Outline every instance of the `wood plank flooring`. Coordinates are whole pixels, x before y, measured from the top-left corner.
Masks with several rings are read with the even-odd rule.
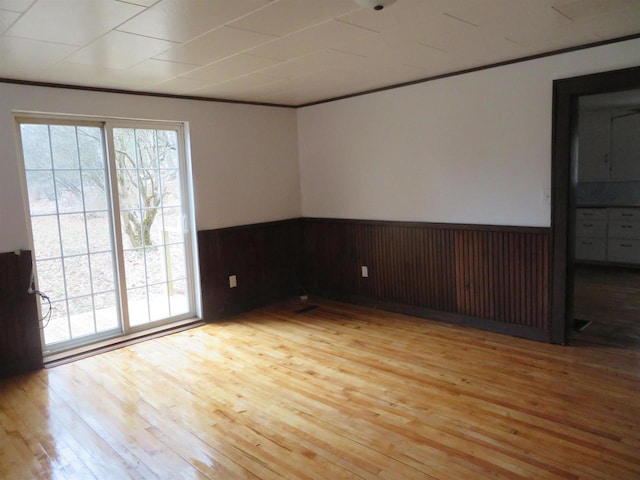
[[[574,313],[574,318],[592,322],[582,331],[574,333],[573,343],[577,345],[599,345],[640,350],[640,269],[599,266],[578,265],[575,272]]]
[[[297,314],[301,304],[285,303],[261,309],[223,323],[211,324],[24,376],[0,381],[0,478],[15,479],[171,479],[487,479],[640,479],[640,352],[616,348],[555,346],[317,299],[318,308]]]

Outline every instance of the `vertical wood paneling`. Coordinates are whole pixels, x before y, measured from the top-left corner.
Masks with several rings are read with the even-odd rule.
[[[485,319],[508,325],[527,327],[548,333],[549,299],[549,233],[547,229],[453,225],[320,219],[304,219],[305,252],[304,256],[305,282],[313,292],[342,297],[357,296],[375,301],[406,305],[458,315],[466,319]],[[360,265],[368,265],[370,278],[361,278]]]
[[[6,376],[40,368],[43,363],[38,320],[37,306],[35,296],[27,293],[31,272],[32,260],[30,251],[22,251],[19,256],[12,252],[0,254],[0,378]]]
[[[301,257],[303,237],[300,220],[293,220],[198,232],[199,257],[204,319],[208,321],[240,313],[300,293],[302,269]],[[331,249],[335,243],[331,238],[326,238],[317,243],[323,247]],[[238,286],[233,289],[229,287],[229,275],[237,275]],[[330,251],[318,252],[318,259],[328,255]],[[312,244],[309,248],[314,249],[316,244]]]

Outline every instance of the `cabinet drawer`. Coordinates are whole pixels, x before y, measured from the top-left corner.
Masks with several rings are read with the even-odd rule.
[[[611,208],[607,210],[609,211],[608,215],[610,220],[617,220],[640,221],[640,208]]]
[[[608,241],[607,256],[607,260],[611,262],[627,263],[640,264],[640,240],[616,240],[618,239]]]
[[[617,220],[609,222],[608,233],[609,238],[625,239],[636,239],[640,240],[640,222],[624,221],[620,221]]]
[[[575,258],[579,260],[589,260],[606,261],[607,257],[606,239],[602,238],[583,238],[577,237],[576,239]]]
[[[603,238],[607,236],[607,224],[606,220],[590,220],[578,219],[576,223],[576,237],[580,237]]]
[[[607,216],[607,209],[603,208],[576,208],[577,221],[584,220],[606,220]]]

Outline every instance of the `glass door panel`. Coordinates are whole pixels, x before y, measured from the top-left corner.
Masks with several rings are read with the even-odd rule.
[[[83,343],[121,328],[115,278],[113,244],[109,221],[110,215],[102,128],[98,126],[76,126],[21,123],[20,128],[25,168],[36,272],[39,286],[51,299],[51,317],[44,330],[45,349],[59,349],[71,344]]]
[[[118,127],[111,130],[113,138],[120,230],[122,240],[124,283],[126,289],[128,324],[133,328],[182,316],[192,311],[188,277],[188,259],[186,253],[185,211],[183,202],[179,161],[180,149],[178,131],[169,129],[127,128]]]

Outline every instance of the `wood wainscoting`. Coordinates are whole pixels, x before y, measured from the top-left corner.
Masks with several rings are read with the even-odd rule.
[[[302,249],[302,223],[300,218],[273,222],[211,230],[202,230],[198,232],[198,245],[204,321],[210,321],[227,317],[269,304],[300,292]],[[229,278],[233,274],[237,280],[237,287],[230,289]]]
[[[19,256],[12,252],[0,253],[0,323],[0,378],[15,374],[41,368],[43,363],[42,352],[38,320],[37,304],[35,297],[27,292],[31,275],[32,261],[31,251],[21,251]]]
[[[471,326],[532,339],[549,341],[549,287],[550,231],[546,228],[491,226],[306,218],[304,222],[304,284],[314,294],[418,316]],[[368,278],[361,277],[361,266],[368,266]]]

